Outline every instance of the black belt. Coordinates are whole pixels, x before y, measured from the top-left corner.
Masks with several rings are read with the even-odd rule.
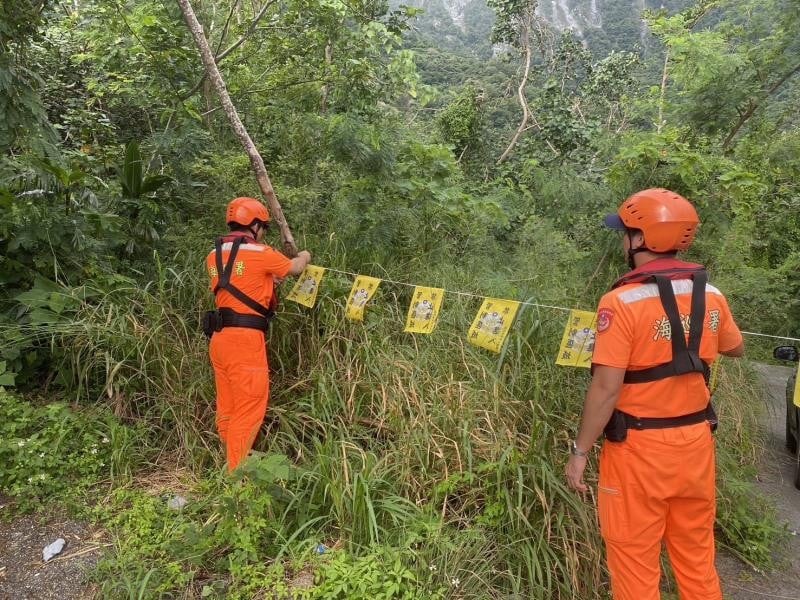
[[[623,416],[625,423],[627,429],[645,430],[648,429],[661,429],[685,426],[708,421],[714,426],[716,426],[716,416],[713,412],[713,409],[709,410],[710,404],[709,406],[699,411],[692,413],[674,417],[659,418],[649,417],[636,417],[623,411],[619,411]]]
[[[661,429],[679,427],[708,422],[712,432],[716,431],[718,423],[716,414],[710,401],[705,408],[696,412],[674,417],[657,418],[653,417],[636,417],[615,408],[604,430],[605,439],[611,442],[622,442],[626,440],[628,429],[644,430],[651,429]]]
[[[269,325],[269,319],[263,316],[237,313],[230,309],[224,308],[219,310],[220,322],[221,328],[228,327],[234,327],[249,328],[267,332]]]

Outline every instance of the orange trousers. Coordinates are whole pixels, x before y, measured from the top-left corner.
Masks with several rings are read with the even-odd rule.
[[[660,596],[660,554],[663,540],[675,575],[681,600],[722,600],[722,594],[715,566],[714,524],[716,507],[715,486],[715,450],[713,437],[707,422],[695,425],[659,430],[628,430],[628,439],[622,443],[605,442],[601,451],[598,508],[602,535],[605,540],[613,599],[618,600],[658,600]]]
[[[228,327],[212,336],[210,344],[210,355],[215,375],[217,415],[216,422],[220,437],[225,447],[228,471],[232,472],[247,455],[262,424],[267,408],[269,393],[269,374],[264,334],[256,329]]]

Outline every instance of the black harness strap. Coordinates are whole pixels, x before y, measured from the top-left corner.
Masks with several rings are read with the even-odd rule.
[[[693,283],[689,321],[688,344],[685,338],[684,330],[672,285],[672,280],[662,274],[652,274],[658,288],[660,299],[670,325],[672,350],[672,360],[647,369],[626,372],[623,383],[630,384],[650,382],[695,372],[702,373],[708,386],[711,367],[701,359],[699,352],[705,318],[707,272],[700,270],[693,274]],[[604,431],[606,439],[613,442],[620,442],[626,440],[628,428],[640,430],[679,427],[708,421],[713,432],[717,427],[717,417],[710,401],[705,408],[696,412],[674,417],[657,418],[649,417],[637,417],[626,412],[615,409]]]
[[[266,332],[269,325],[269,319],[258,315],[244,314],[237,313],[231,309],[223,308],[218,311],[219,317],[218,325],[220,328],[229,327],[239,327],[255,329]]]
[[[219,280],[212,293],[216,295],[220,289],[226,290],[238,300],[250,308],[255,311],[269,322],[274,317],[275,312],[259,303],[255,300],[247,295],[233,284],[230,280],[234,267],[235,261],[239,248],[243,242],[243,238],[238,238],[232,243],[232,247],[227,262],[223,269],[222,258],[222,241],[219,237],[215,242],[215,259]]]
[[[709,365],[700,358],[699,351],[705,317],[705,291],[707,280],[706,271],[698,271],[693,276],[693,284],[689,322],[689,337],[687,345],[671,280],[661,275],[653,276],[659,291],[659,296],[670,325],[672,350],[672,360],[647,369],[626,372],[623,383],[644,383],[694,372],[703,373],[707,383],[710,372]]]
[[[685,426],[700,423],[706,421],[713,421],[712,425],[716,425],[716,415],[708,410],[714,411],[710,404],[705,408],[696,412],[675,417],[662,417],[658,418],[648,417],[636,417],[622,411],[620,411],[624,417],[626,428],[631,429],[643,430],[648,429],[661,429]]]

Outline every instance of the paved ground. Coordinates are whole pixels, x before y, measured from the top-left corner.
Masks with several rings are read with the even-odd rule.
[[[89,526],[57,514],[46,515],[40,514],[18,517],[10,522],[0,521],[0,600],[82,600],[94,597],[93,588],[86,583],[86,572],[91,569],[99,558],[105,545],[98,532]],[[61,554],[46,563],[42,561],[42,549],[60,537],[66,540],[66,544]],[[0,496],[0,515],[5,508],[7,500]]]
[[[718,563],[726,599],[735,600],[763,600],[767,598],[777,600],[800,600],[800,491],[793,487],[794,459],[785,449],[785,384],[792,370],[785,367],[757,365],[758,370],[764,379],[768,393],[767,420],[767,450],[763,464],[760,469],[758,486],[776,505],[780,520],[786,523],[788,530],[797,534],[790,535],[785,546],[780,549],[778,559],[779,569],[774,573],[762,575],[755,572],[735,558],[727,555],[720,555]]]

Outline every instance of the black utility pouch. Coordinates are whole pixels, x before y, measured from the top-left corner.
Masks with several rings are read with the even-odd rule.
[[[209,340],[215,332],[222,330],[222,317],[218,311],[214,310],[215,311],[207,311],[202,314],[201,323],[202,331]]]
[[[622,442],[626,440],[627,436],[627,426],[623,413],[615,409],[612,414],[603,432],[606,440],[613,442]]]
[[[711,405],[710,401],[706,409],[706,416],[711,428],[711,432],[715,433],[718,427],[718,419],[715,411],[712,404]]]

